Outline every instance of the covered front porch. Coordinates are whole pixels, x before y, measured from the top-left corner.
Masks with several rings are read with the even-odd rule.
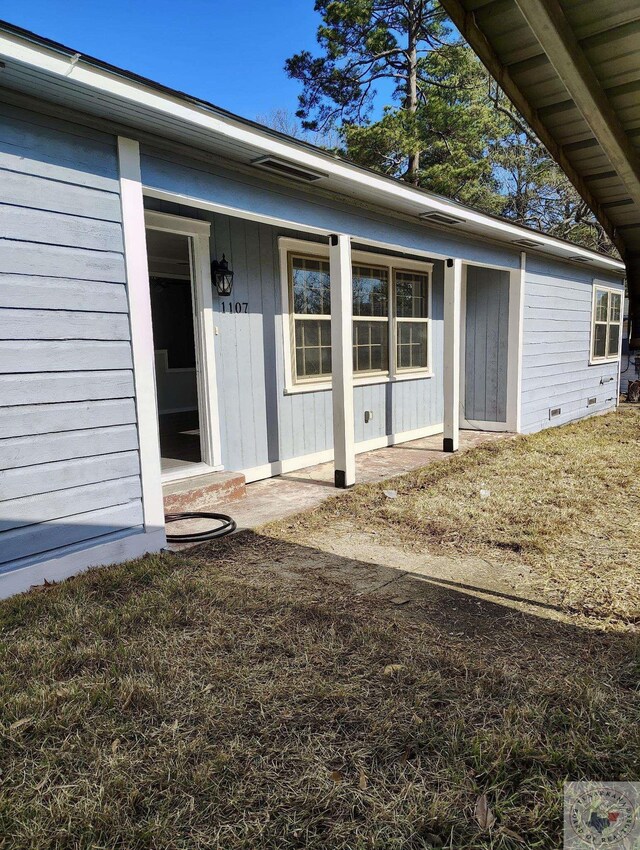
[[[232,515],[239,529],[251,529],[316,507],[334,494],[334,463],[325,462],[252,483],[234,491],[230,499],[223,498],[215,503],[215,511]],[[442,435],[434,435],[393,446],[369,451],[358,454],[355,461],[355,475],[359,483],[376,483],[450,458],[452,454],[442,451]],[[464,451],[485,443],[512,436],[504,432],[490,432],[464,429],[459,432],[459,450]],[[193,519],[172,525],[172,531],[202,531],[212,526],[210,520]],[[171,548],[182,548],[179,543]],[[221,475],[221,485],[225,479]],[[390,489],[390,499],[394,495]]]

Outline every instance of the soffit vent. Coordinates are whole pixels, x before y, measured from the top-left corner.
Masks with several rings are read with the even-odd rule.
[[[439,212],[433,211],[434,212],[421,213],[419,217],[423,220],[433,223],[447,225],[455,225],[463,223],[467,220],[466,219]]]
[[[314,182],[327,176],[326,173],[314,171],[282,159],[269,156],[265,156],[252,161],[251,164],[259,168],[287,177],[307,182]]]
[[[513,240],[513,244],[525,248],[535,248],[540,247],[544,244],[535,240],[529,239],[523,238],[525,239]]]

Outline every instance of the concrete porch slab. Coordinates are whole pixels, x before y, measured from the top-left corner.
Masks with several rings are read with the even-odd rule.
[[[246,485],[246,495],[242,500],[216,504],[215,511],[231,515],[236,521],[238,530],[251,529],[314,507],[331,497],[338,497],[344,492],[333,487],[333,462],[328,462]],[[394,446],[375,450],[356,455],[356,482],[361,483],[371,483],[384,480],[436,462],[443,462],[455,456],[442,451],[442,435],[435,435]],[[464,451],[486,442],[507,438],[512,434],[464,430],[460,432],[460,451]],[[204,530],[205,524],[195,520],[189,523],[189,530],[198,531]],[[171,549],[184,548],[184,544],[172,544]]]

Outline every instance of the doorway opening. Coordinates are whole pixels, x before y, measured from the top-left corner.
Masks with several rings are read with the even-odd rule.
[[[194,297],[190,236],[148,229],[147,240],[157,399],[161,457],[161,470],[164,474],[191,467],[203,461],[200,428],[200,403],[198,385]]]

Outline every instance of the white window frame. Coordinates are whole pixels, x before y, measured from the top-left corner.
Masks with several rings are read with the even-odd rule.
[[[623,322],[624,320],[624,289],[599,281],[594,281],[592,295],[591,322],[590,336],[589,365],[598,365],[617,362],[621,356]],[[611,326],[617,324],[620,328],[617,353],[611,356],[607,353],[603,356],[598,357],[594,356],[595,329],[597,324],[605,324],[605,322],[596,322],[596,301],[598,292],[607,292],[609,295],[614,294],[620,296],[620,318],[619,322],[613,322],[609,319],[610,308],[609,302],[607,310],[608,314],[606,324],[607,328],[605,342],[605,352],[609,351],[609,330]]]
[[[372,373],[354,373],[354,386],[396,382],[433,377],[433,356],[432,291],[433,263],[362,251],[352,251],[352,265],[361,265],[387,269],[389,277],[389,317],[353,317],[365,321],[380,319],[388,324],[389,370]],[[395,285],[395,271],[411,271],[426,275],[428,280],[427,303],[428,315],[426,319],[406,317],[406,321],[419,321],[427,324],[427,368],[397,369],[397,327]],[[290,274],[290,254],[324,260],[329,258],[329,244],[280,236],[278,242],[280,266],[285,387],[284,394],[331,390],[331,376],[318,380],[311,378],[296,379],[294,358],[295,342],[295,324],[291,301]]]

